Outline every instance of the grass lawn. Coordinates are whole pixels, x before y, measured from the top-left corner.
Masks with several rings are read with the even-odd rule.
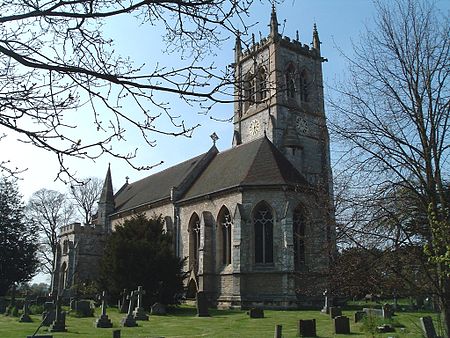
[[[318,311],[273,311],[265,310],[265,319],[251,319],[247,316],[245,311],[210,310],[211,317],[196,317],[196,308],[189,306],[182,306],[166,316],[150,316],[149,321],[139,322],[139,327],[131,328],[120,327],[120,320],[124,315],[117,312],[117,309],[110,308],[106,311],[115,326],[111,329],[98,329],[93,326],[94,318],[78,318],[68,315],[66,319],[67,333],[52,333],[54,337],[81,338],[93,338],[112,337],[112,330],[120,328],[122,337],[128,338],[135,337],[260,337],[273,337],[275,325],[282,324],[283,337],[296,337],[296,324],[299,319],[316,319],[318,337],[371,337],[371,335],[362,331],[361,324],[353,322],[353,311],[343,311],[343,314],[350,317],[351,335],[335,335],[332,330],[332,322],[327,315],[322,314]],[[9,317],[0,315],[0,338],[23,338],[33,333],[39,324],[40,316],[32,315],[33,323],[19,323],[17,317]],[[397,314],[394,318],[396,324],[405,326],[402,331],[397,327],[395,333],[377,334],[372,337],[422,337],[419,325],[419,317],[426,315],[436,316],[429,313],[417,313],[406,312]],[[42,327],[38,334],[45,334],[47,327]],[[99,313],[99,309],[96,309],[96,317]]]

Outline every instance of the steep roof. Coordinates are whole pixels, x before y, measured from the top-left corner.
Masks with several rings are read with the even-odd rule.
[[[214,192],[234,187],[243,186],[272,185],[296,184],[305,185],[307,184],[305,179],[284,155],[265,137],[238,146],[218,154],[216,156],[187,192],[182,200],[202,196]]]
[[[306,180],[280,151],[265,137],[243,144],[220,153],[213,146],[208,152],[135,182],[124,186],[115,196],[115,213],[132,209],[147,204],[170,198],[172,188],[176,186],[175,200],[184,200],[202,196],[230,188],[242,186],[275,185],[295,184],[306,185]]]
[[[209,152],[207,152],[191,159],[135,182],[125,186],[116,194],[115,199],[116,213],[134,208],[145,204],[159,201],[170,197],[172,188],[180,186],[189,176],[194,174],[195,169],[207,156]]]

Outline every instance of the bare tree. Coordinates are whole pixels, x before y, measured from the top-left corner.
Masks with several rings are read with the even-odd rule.
[[[82,184],[78,184],[72,185],[70,189],[70,193],[71,197],[75,200],[75,206],[80,214],[84,220],[84,224],[90,224],[92,220],[92,216],[96,210],[96,205],[102,192],[103,182],[102,180],[96,177],[91,177],[82,180]]]
[[[450,231],[449,208],[445,185],[449,179],[450,165],[450,135],[449,131],[450,103],[449,77],[450,73],[450,43],[448,14],[441,13],[428,1],[396,0],[387,2],[377,1],[377,12],[374,29],[368,28],[361,40],[355,47],[354,56],[347,58],[350,64],[348,81],[339,86],[334,100],[330,103],[335,113],[331,129],[347,151],[343,158],[352,177],[351,193],[356,199],[347,200],[353,207],[346,209],[345,218],[339,224],[345,224],[347,237],[359,246],[377,243],[387,246],[421,245],[426,254],[426,260],[434,263],[436,273],[430,275],[434,293],[439,300],[444,322],[448,327],[450,320]],[[393,203],[399,200],[399,193],[405,194],[426,212],[423,237],[419,239],[419,233],[411,230],[406,219],[395,219],[399,214],[391,213]],[[384,216],[390,214],[391,224],[386,223]]]
[[[249,0],[227,1],[198,1],[110,0],[34,1],[13,0],[0,2],[0,125],[19,133],[21,140],[53,152],[57,155],[60,166],[59,178],[69,175],[64,159],[70,157],[95,159],[105,153],[125,160],[132,165],[136,150],[124,153],[115,150],[118,141],[123,141],[128,133],[140,134],[148,146],[155,146],[155,134],[190,136],[196,125],[186,126],[182,116],[178,116],[170,110],[167,97],[159,94],[171,95],[207,112],[214,103],[232,101],[232,74],[227,69],[223,70],[202,63],[202,57],[218,45],[231,34],[236,34],[235,22],[241,26],[251,4]],[[126,17],[130,26],[144,24],[148,27],[161,29],[168,53],[176,51],[182,54],[177,68],[162,64],[164,60],[150,60],[154,66],[136,65],[126,57],[116,54],[114,43],[104,34],[105,27],[118,17]],[[72,122],[68,113],[88,108],[92,115],[83,117],[87,124],[81,128],[79,122]],[[165,117],[172,123],[164,128],[157,122]],[[7,163],[0,162],[4,170],[15,172]]]
[[[40,246],[39,251],[41,262],[41,269],[43,273],[50,274],[52,273],[56,257],[56,251],[58,243],[57,232],[60,227],[68,224],[72,221],[74,213],[74,208],[67,195],[61,193],[53,190],[41,189],[32,195],[27,205],[26,210],[28,219],[33,222],[38,226],[40,238]]]

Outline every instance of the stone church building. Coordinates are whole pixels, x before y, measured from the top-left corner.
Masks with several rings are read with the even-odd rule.
[[[127,183],[113,194],[110,168],[107,173],[99,205],[96,226],[69,225],[61,229],[57,268],[55,272],[54,287],[61,292],[67,291],[75,282],[95,278],[95,265],[107,235],[126,218],[144,212],[147,216],[162,215],[167,230],[174,235],[173,249],[179,257],[187,257],[185,269],[190,272],[186,284],[188,296],[196,291],[205,291],[212,303],[220,307],[247,307],[255,305],[270,307],[293,308],[308,303],[311,295],[320,295],[326,287],[326,272],[335,249],[335,236],[329,142],[324,108],[322,66],[325,59],[321,56],[318,32],[314,25],[311,46],[279,35],[275,9],[270,16],[270,35],[258,42],[253,41],[249,49],[244,50],[238,36],[235,47],[235,78],[234,131],[232,148],[221,152],[214,145],[204,153],[133,183]]]

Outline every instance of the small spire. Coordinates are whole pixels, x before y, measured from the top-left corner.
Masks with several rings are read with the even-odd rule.
[[[275,4],[276,3],[272,2],[272,9],[270,23],[270,36],[275,37],[279,36],[278,35],[278,28],[279,24],[278,24],[275,6]]]
[[[314,48],[320,51],[320,47],[321,41],[320,43],[319,35],[317,29],[316,23],[314,23],[313,30],[313,43],[312,41],[313,48]]]
[[[252,34],[252,46],[254,49],[255,45],[255,36],[253,32]]]
[[[113,191],[111,173],[110,163],[109,162],[108,168],[103,187],[99,202],[102,203],[108,203],[114,202]]]
[[[129,184],[129,177],[127,176],[125,177],[126,181],[126,184]]]
[[[296,30],[296,41],[299,41],[299,32],[300,31]]]
[[[242,53],[242,48],[240,34],[239,30],[237,30],[236,33],[235,50],[235,58],[237,61],[240,57]]]

